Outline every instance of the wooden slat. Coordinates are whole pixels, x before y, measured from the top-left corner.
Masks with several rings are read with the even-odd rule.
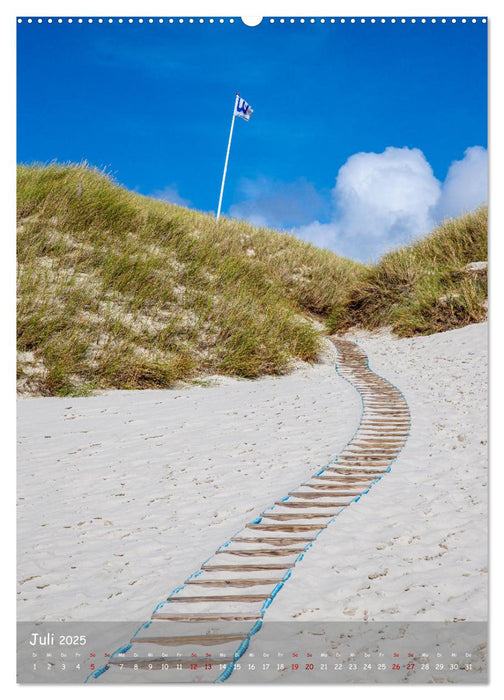
[[[390,421],[382,415],[369,416],[365,415],[364,419],[360,425],[358,430],[352,441],[353,442],[358,435],[359,430],[377,433],[376,438],[387,439],[393,438],[398,440],[397,436],[405,432],[409,432],[410,422],[409,420],[400,419],[400,422],[395,422],[396,419]]]
[[[409,435],[410,429],[410,424],[408,423],[398,425],[390,424],[363,423],[359,428],[359,432],[362,431],[366,431],[366,432],[371,430],[378,431],[382,434],[391,435],[395,435],[399,431],[407,432]]]
[[[367,426],[371,426],[388,427],[389,429],[398,428],[402,428],[410,425],[410,420],[395,420],[383,419],[375,417],[367,417],[361,421],[360,427]]]
[[[284,524],[268,525],[260,523],[258,524],[248,524],[246,527],[253,530],[270,531],[300,532],[314,530],[318,530],[328,527],[324,524],[314,524],[310,525],[306,524]],[[328,514],[329,518],[332,514]]]
[[[338,462],[343,460],[356,462],[357,461],[370,463],[370,466],[374,466],[374,463],[380,462],[384,462],[388,464],[397,456],[400,450],[395,449],[395,450],[387,452],[369,451],[371,452],[363,451],[359,452],[355,451],[349,451],[348,453],[342,454],[338,460]]]
[[[288,546],[291,544],[308,543],[314,541],[315,538],[311,537],[263,537],[258,536],[254,537],[233,537],[232,542],[253,543],[270,544],[276,546]],[[271,565],[272,568],[279,568],[279,565]]]
[[[370,455],[378,457],[387,458],[391,452],[397,452],[399,448],[395,445],[376,444],[374,440],[369,442],[360,437],[358,442],[350,443],[340,455],[363,455],[367,456]]]
[[[409,413],[397,417],[385,415],[369,415],[369,416],[364,413],[361,422],[389,423],[398,424],[410,423],[410,415]]]
[[[232,550],[228,549],[224,550],[218,550],[215,554],[225,554],[235,556],[272,556],[276,557],[281,556],[286,556],[298,554],[304,551],[304,548],[280,548],[278,549],[269,549],[247,550]]]
[[[289,496],[295,497],[301,499],[308,499],[325,498],[333,496],[338,499],[339,493],[336,491],[330,491],[326,493],[306,492],[289,492]],[[337,505],[339,507],[343,507],[348,506],[351,502],[347,501],[345,502],[338,502]]]
[[[336,485],[332,484],[306,484],[303,486],[316,490],[323,490],[321,491],[330,490],[337,490],[339,496],[353,496],[358,495],[361,491],[347,491],[348,487],[342,486],[340,490]]]
[[[367,438],[360,436],[358,441],[353,442],[353,445],[356,446],[364,445],[368,447],[380,448],[383,447],[392,449],[396,449],[404,444],[405,440],[393,439],[387,439],[377,440],[373,438]]]
[[[374,465],[373,467],[368,470],[364,470],[355,468],[350,468],[340,467],[328,468],[326,469],[333,472],[340,473],[346,475],[355,475],[359,476],[363,475],[368,476],[373,476],[387,473],[387,469],[376,469]]]
[[[360,387],[359,391],[367,401],[378,403],[389,402],[393,405],[397,405],[403,408],[409,408],[403,396],[399,393],[393,390],[390,390],[383,386],[379,386],[371,383],[364,388]]]
[[[268,514],[262,513],[261,516],[264,519],[268,519],[278,521],[290,521],[304,519],[311,519],[325,517],[332,514],[322,513],[292,513],[272,514]],[[311,508],[315,507],[312,503]]]
[[[312,508],[316,506],[318,508],[337,508],[342,507],[341,503],[337,503],[331,502],[330,503],[324,502],[313,504],[311,501],[306,503],[297,502],[289,501],[283,502],[276,502],[275,505],[276,505],[288,508],[297,509]],[[357,490],[354,494],[346,493],[339,493],[340,496],[345,495],[357,495],[361,492]]]
[[[386,437],[396,440],[401,440],[405,442],[409,435],[409,431],[402,432],[392,431],[385,431],[377,429],[365,428],[359,428],[357,436],[361,439],[374,439],[379,436],[386,434]]]
[[[216,646],[225,643],[241,641],[246,638],[246,634],[242,633],[236,634],[224,634],[218,635],[214,634],[204,635],[159,636],[139,637],[132,638],[130,642],[135,644],[139,643],[154,644],[165,646],[198,645],[212,645]]]
[[[410,430],[406,427],[397,427],[384,430],[382,427],[374,426],[376,427],[364,427],[360,426],[358,430],[357,435],[363,432],[367,433],[370,437],[382,435],[393,437],[395,438],[398,437],[408,436]]]
[[[384,425],[391,425],[393,430],[406,430],[411,421],[409,415],[405,418],[399,418],[396,420],[392,420],[383,416],[370,416],[364,413],[360,426],[372,423],[375,430],[379,429],[382,430]]]
[[[366,469],[370,472],[376,469],[376,468],[387,467],[394,461],[395,457],[392,457],[377,459],[365,457],[351,457],[349,454],[348,457],[340,457],[337,462],[338,465],[347,469],[355,469],[355,471],[362,469]]]
[[[359,477],[348,477],[348,475],[326,475],[324,474],[322,475],[313,476],[312,478],[326,481],[333,481],[344,482],[340,484],[346,488],[353,485],[362,484],[362,488],[365,488],[369,482],[377,478],[373,476]]]
[[[365,467],[369,467],[370,472],[377,467],[388,467],[391,463],[392,459],[388,459],[382,458],[381,460],[377,460],[365,458],[352,457],[348,456],[349,457],[339,457],[337,463],[340,465],[350,468]],[[332,467],[328,467],[327,470],[333,469]]]
[[[405,408],[400,404],[395,405],[388,401],[377,403],[365,398],[364,399],[364,409],[367,410],[385,415],[391,413],[396,413],[407,414],[409,417],[409,410]]]
[[[407,428],[411,422],[406,418],[387,418],[380,416],[364,416],[360,425],[361,426],[371,426],[375,427],[392,429],[399,428]]]
[[[375,447],[368,450],[360,448],[359,450],[353,449],[350,444],[338,457],[337,462],[338,462],[344,459],[350,459],[354,460],[362,458],[364,459],[377,461],[390,460],[390,456],[401,451],[402,446],[387,450]]]
[[[198,596],[170,597],[166,599],[171,603],[194,603],[225,602],[260,602],[270,597],[269,595],[255,594],[243,594],[239,595],[220,595]]]
[[[390,455],[400,452],[400,448],[396,448],[388,450],[377,448],[370,448],[369,450],[363,449],[352,449],[352,445],[347,448],[338,457],[338,462],[343,459],[363,459],[379,461],[382,460],[390,460]]]
[[[408,407],[404,403],[400,403],[395,401],[386,401],[378,403],[373,403],[372,399],[366,399],[364,396],[364,408],[371,411],[379,413],[383,415],[397,414],[410,416],[410,412]]]
[[[397,395],[398,391],[399,390],[394,387],[388,382],[384,380],[374,377],[369,371],[367,374],[362,376],[358,377],[357,385],[361,388],[368,389],[371,387],[376,387],[373,390],[375,393],[380,392],[380,393]]]
[[[224,586],[228,587],[251,587],[261,585],[274,585],[282,581],[282,579],[234,579],[231,578],[227,579],[204,580],[196,579],[188,580],[184,582],[187,585],[191,585],[211,587],[220,587]]]
[[[154,613],[151,617],[152,620],[188,622],[199,622],[232,621],[254,620],[259,619],[263,616],[260,612],[254,613],[223,613],[213,612],[211,613]]]
[[[382,411],[378,412],[376,411],[370,412],[365,408],[364,416],[364,420],[386,420],[390,419],[394,420],[405,420],[408,418],[408,414],[399,415],[395,413],[394,414]]]
[[[363,448],[362,450],[346,449],[344,453],[341,454],[341,457],[372,461],[389,460],[400,451],[396,448],[388,450],[388,449],[369,448],[369,450]]]
[[[390,405],[402,408],[406,406],[404,399],[399,393],[386,391],[380,388],[381,389],[372,389],[366,393],[365,397],[368,402],[377,405]]]
[[[387,473],[387,468],[392,465],[390,461],[372,464],[360,462],[339,462],[339,468],[328,468],[327,471],[334,475],[343,476],[347,476],[354,481],[355,485],[360,484],[365,481],[364,475],[372,477],[366,481],[372,481],[379,475]],[[350,481],[348,485],[352,485]]]
[[[201,568],[205,571],[209,572],[222,571],[239,571],[243,572],[247,571],[280,570],[287,570],[293,568],[294,564],[223,564],[221,565],[203,565]]]
[[[338,459],[338,463],[344,460],[347,461],[364,461],[373,462],[386,461],[390,462],[390,454],[385,455],[384,453],[379,454],[376,452],[369,453],[362,451],[359,452],[355,451],[348,451],[340,455]]]

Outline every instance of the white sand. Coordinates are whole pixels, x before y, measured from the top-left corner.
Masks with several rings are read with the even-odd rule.
[[[289,376],[252,382],[225,380],[218,386],[161,391],[112,392],[89,398],[50,398],[22,399],[18,402],[19,586],[19,620],[147,620],[154,607],[239,528],[334,457],[355,431],[360,413],[360,400],[350,385],[336,375],[329,356],[322,365],[300,368]],[[411,406],[413,426],[409,442],[392,470],[369,494],[343,512],[302,560],[266,615],[268,619],[333,620],[480,620],[486,618],[486,588],[487,428],[486,323],[425,338],[397,340],[386,334],[357,336],[369,355],[371,367],[400,387]]]

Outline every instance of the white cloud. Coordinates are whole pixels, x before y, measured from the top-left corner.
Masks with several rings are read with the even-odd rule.
[[[462,160],[452,162],[443,186],[442,194],[436,208],[436,217],[438,221],[446,217],[457,216],[471,210],[488,200],[488,155],[486,150],[480,146],[474,146],[467,149]]]
[[[433,226],[432,210],[440,197],[441,187],[423,153],[418,149],[387,147],[383,153],[359,153],[351,156],[339,171],[333,192],[336,216],[334,222],[334,249],[339,249],[342,254],[357,255],[362,259],[372,259],[391,247],[407,242],[417,235],[428,232]]]
[[[331,196],[331,206],[324,206],[323,198],[311,183],[303,179],[292,183],[281,183],[263,178],[255,181],[243,180],[241,190],[245,200],[231,207],[230,214],[256,224],[291,229],[298,237],[345,256],[366,261],[374,260],[392,248],[407,243],[431,230],[447,216],[453,216],[475,208],[487,200],[487,151],[478,145],[467,149],[462,160],[452,162],[444,184],[436,178],[422,151],[416,148],[399,148],[390,146],[381,153],[359,153],[352,155],[339,170]]]
[[[191,201],[182,197],[179,193],[176,185],[173,183],[160,190],[156,190],[148,196],[157,199],[184,207],[191,207]]]
[[[340,169],[332,192],[334,207],[332,220],[328,223],[313,222],[295,230],[296,235],[319,246],[333,250],[342,255],[366,261],[373,260],[395,246],[406,243],[416,236],[429,231],[434,226],[433,209],[441,196],[441,187],[423,153],[418,149],[387,147],[383,153],[358,153],[350,157]]]

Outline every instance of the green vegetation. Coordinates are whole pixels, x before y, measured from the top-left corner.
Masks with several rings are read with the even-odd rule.
[[[311,319],[328,317],[344,289],[366,268],[287,235],[222,218],[217,225],[213,217],[138,195],[119,187],[109,176],[84,165],[18,166],[18,375],[21,390],[44,395],[87,394],[95,389],[170,387],[175,381],[213,373],[250,377],[287,371],[293,359],[315,360],[320,344],[320,335]]]
[[[355,325],[371,329],[389,325],[399,336],[435,333],[482,321],[486,318],[487,270],[472,271],[465,268],[470,262],[487,261],[487,206],[459,218],[447,220],[428,236],[407,247],[402,247],[386,255],[375,266],[370,266],[358,280],[351,281],[343,297],[334,305],[328,320],[328,327],[331,332],[342,332]]]
[[[118,186],[108,175],[85,165],[18,166],[18,378],[21,391],[45,395],[87,395],[96,389],[169,387],[179,380],[206,381],[203,376],[218,373],[250,378],[287,371],[295,358],[313,362],[320,348],[321,334],[315,321],[323,321],[330,332],[343,332],[355,326],[373,329],[385,326],[402,336],[433,333],[481,321],[486,317],[487,272],[466,270],[467,263],[487,260],[487,207],[456,219],[447,220],[429,236],[385,255],[376,265],[365,266],[316,248],[290,235],[223,218],[217,224],[211,216],[132,193]]]

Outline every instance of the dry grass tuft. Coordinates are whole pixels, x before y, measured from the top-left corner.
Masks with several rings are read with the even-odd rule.
[[[389,326],[400,336],[435,333],[482,321],[486,318],[487,282],[486,270],[475,273],[465,268],[470,262],[487,261],[487,206],[458,218],[447,220],[429,235],[409,246],[400,248],[386,255],[375,265],[369,267],[359,279],[349,284],[343,297],[334,306],[328,320],[329,329],[333,332],[342,331],[354,326],[360,326],[368,329]]]
[[[22,391],[47,395],[84,394],[96,389],[168,387],[202,373],[222,373],[247,377],[286,372],[295,358],[312,362],[319,352],[320,336],[308,316],[326,317],[347,285],[364,267],[286,235],[224,218],[217,224],[211,216],[137,195],[118,186],[108,175],[86,165],[66,165],[18,166],[18,375]]]

